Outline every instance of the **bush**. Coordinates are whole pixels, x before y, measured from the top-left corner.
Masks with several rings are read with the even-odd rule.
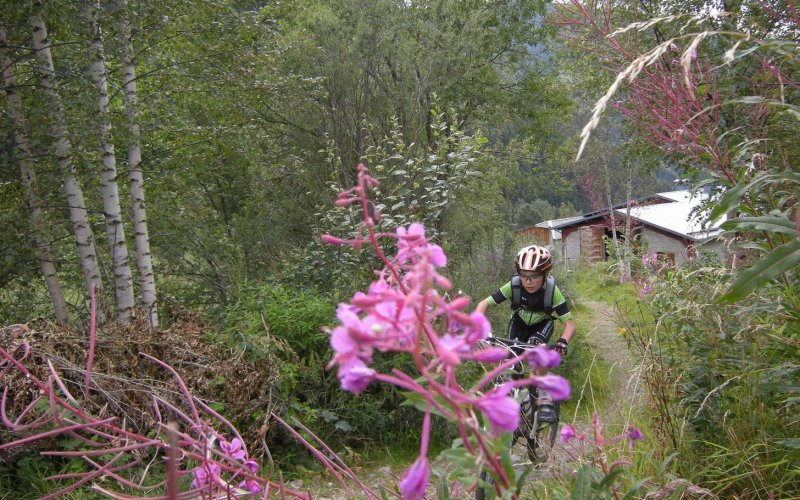
[[[327,333],[322,329],[335,321],[334,304],[319,293],[290,288],[281,285],[244,283],[235,291],[236,299],[226,311],[222,335],[216,341],[225,344],[228,349],[237,350],[254,361],[278,359],[280,374],[274,390],[274,411],[287,420],[293,417],[310,429],[331,446],[361,449],[378,447],[388,444],[395,446],[416,443],[421,416],[414,408],[400,406],[404,399],[397,390],[383,384],[374,384],[357,397],[342,391],[334,372],[325,368],[332,356]],[[319,467],[291,437],[280,433],[271,436],[270,446],[273,457],[288,466],[301,464],[305,467]],[[393,368],[403,368],[411,362],[401,356],[376,356],[376,368],[389,371]],[[262,409],[253,415],[260,418],[267,409]]]
[[[632,326],[629,337],[644,358],[648,367],[647,381],[658,410],[660,436],[684,457],[676,462],[682,474],[723,495],[784,497],[799,490],[800,480],[796,473],[800,458],[796,437],[800,429],[800,410],[793,396],[800,371],[795,343],[785,335],[785,317],[769,312],[770,304],[780,300],[780,286],[766,287],[743,303],[725,304],[717,300],[725,292],[727,271],[720,267],[687,264],[665,274],[657,281],[647,300],[656,321]]]

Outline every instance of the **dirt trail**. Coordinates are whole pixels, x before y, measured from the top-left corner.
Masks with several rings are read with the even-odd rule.
[[[644,400],[644,390],[639,363],[630,352],[626,341],[614,316],[614,311],[601,302],[590,301],[583,303],[591,309],[591,327],[586,331],[578,333],[578,341],[592,343],[596,355],[595,362],[607,369],[608,388],[606,394],[601,394],[586,381],[573,380],[572,398],[578,402],[576,410],[561,414],[561,423],[573,425],[577,433],[584,432],[592,436],[592,423],[590,415],[596,411],[603,425],[605,437],[610,437],[622,434],[641,410]],[[547,463],[539,467],[531,477],[531,482],[550,477],[556,477],[575,470],[577,465],[576,459],[570,451],[557,445]]]

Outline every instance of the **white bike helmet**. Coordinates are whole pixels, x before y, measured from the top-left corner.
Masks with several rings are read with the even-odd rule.
[[[552,268],[552,257],[550,251],[543,247],[536,245],[532,245],[523,248],[519,251],[515,259],[515,264],[517,272],[522,270],[527,271],[546,273]]]

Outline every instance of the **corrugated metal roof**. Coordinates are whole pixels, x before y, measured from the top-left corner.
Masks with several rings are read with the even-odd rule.
[[[707,196],[695,194],[685,191],[668,192],[657,194],[676,201],[671,202],[631,207],[630,214],[633,218],[646,224],[693,240],[703,240],[721,233],[719,226],[725,221],[725,217],[710,226],[705,226],[706,211],[701,210],[702,204],[707,200]],[[626,207],[615,211],[627,215],[629,211]]]
[[[698,210],[707,199],[707,194],[683,190],[657,193],[653,196],[643,198],[643,200],[652,200],[656,197],[662,198],[665,202],[636,206],[631,208],[631,217],[645,224],[695,241],[709,238],[721,233],[719,227],[725,220],[725,216],[710,227],[704,227],[706,214]],[[596,211],[575,217],[546,221],[536,225],[540,227],[549,227],[553,229],[560,229],[601,217],[605,211]],[[628,215],[628,208],[618,205],[614,210],[622,215]]]

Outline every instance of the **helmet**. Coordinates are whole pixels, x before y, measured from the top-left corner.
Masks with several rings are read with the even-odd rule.
[[[519,251],[515,259],[515,265],[518,272],[521,270],[539,272],[545,273],[552,268],[552,257],[550,251],[542,246],[532,245],[523,248]]]

